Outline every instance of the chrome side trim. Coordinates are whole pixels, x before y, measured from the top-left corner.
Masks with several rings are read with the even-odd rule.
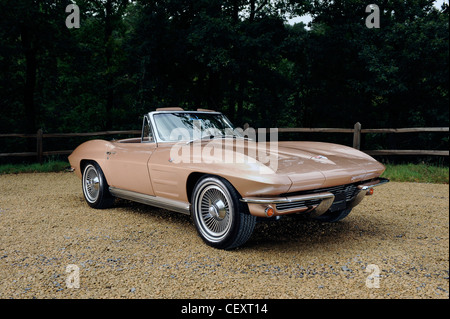
[[[113,196],[124,199],[134,201],[153,206],[185,214],[190,215],[190,204],[185,202],[154,196],[144,194],[112,187],[109,187],[109,191]]]

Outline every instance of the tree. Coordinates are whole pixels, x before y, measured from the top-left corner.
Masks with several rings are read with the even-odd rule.
[[[81,28],[69,30],[65,25],[67,0],[24,0],[12,1],[0,0],[0,128],[5,132],[36,132],[37,127],[49,132],[67,132],[139,128],[141,114],[165,106],[179,106],[187,109],[208,108],[222,111],[239,127],[247,122],[254,127],[335,127],[351,127],[356,121],[372,127],[430,126],[448,126],[448,13],[448,6],[439,11],[427,0],[393,0],[377,3],[381,11],[381,26],[370,30],[365,24],[367,3],[361,0],[342,1],[302,0],[91,0],[76,0],[81,12]],[[442,148],[448,144],[448,140],[423,135],[418,142],[407,137],[401,139],[390,136],[390,147],[405,146]],[[303,24],[288,25],[285,18],[310,13],[314,19],[308,30]],[[378,136],[369,136],[367,142],[379,145],[387,142]]]
[[[36,93],[38,72],[43,66],[42,60],[50,51],[55,50],[56,45],[61,42],[56,38],[61,37],[61,32],[56,21],[63,21],[64,10],[69,1],[50,1],[20,0],[12,2],[2,0],[0,3],[0,11],[2,12],[1,27],[1,36],[3,44],[7,46],[11,49],[8,53],[16,57],[8,56],[2,58],[19,67],[23,58],[25,68],[15,71],[20,73],[21,81],[23,81],[22,94],[14,96],[17,98],[21,96],[23,103],[23,121],[20,121],[21,129],[29,133],[35,133],[39,119],[39,115],[44,110],[39,110],[40,105],[37,105],[35,98]]]
[[[89,18],[98,21],[94,24],[99,27],[101,32],[97,33],[98,41],[102,53],[104,57],[103,67],[105,100],[105,120],[104,129],[110,130],[113,125],[113,116],[115,105],[115,86],[117,85],[115,78],[118,74],[117,70],[121,67],[118,63],[116,54],[120,54],[120,39],[123,27],[123,16],[130,2],[129,0],[79,0],[78,4]],[[90,33],[89,36],[96,36]]]

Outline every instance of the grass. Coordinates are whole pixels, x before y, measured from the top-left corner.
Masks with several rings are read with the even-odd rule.
[[[6,164],[0,165],[0,174],[7,174],[28,173],[51,172],[59,172],[63,171],[71,165],[67,162],[63,161],[49,161],[42,164],[37,163],[29,164]]]
[[[386,170],[382,176],[389,179],[394,182],[409,182],[430,183],[449,184],[449,167],[424,164],[385,164]],[[63,161],[50,160],[42,164],[35,163],[33,164],[8,164],[0,165],[0,174],[34,173],[41,172],[59,172],[63,171],[71,165],[67,162]]]
[[[449,167],[424,164],[385,164],[386,170],[381,176],[396,182],[411,182],[428,183],[449,184]]]

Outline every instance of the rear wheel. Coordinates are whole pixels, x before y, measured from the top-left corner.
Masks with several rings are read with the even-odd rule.
[[[256,222],[256,217],[249,214],[248,209],[245,204],[239,201],[240,195],[229,182],[223,179],[212,176],[206,176],[197,182],[193,192],[191,201],[192,205],[191,213],[194,223],[201,238],[209,245],[216,248],[225,249],[231,249],[243,245],[250,237],[254,229]]]
[[[347,209],[331,212],[332,211],[328,211],[322,215],[319,216],[314,218],[316,220],[324,222],[331,222],[329,223],[337,222],[343,219],[349,215],[352,209],[353,208],[347,208]]]
[[[111,207],[114,201],[114,198],[109,192],[107,183],[103,173],[100,167],[97,163],[93,162],[89,162],[84,168],[82,178],[82,184],[83,194],[85,199],[89,206],[100,209],[105,208]]]

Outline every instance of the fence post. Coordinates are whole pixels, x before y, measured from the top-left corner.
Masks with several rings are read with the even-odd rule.
[[[353,148],[360,150],[361,136],[361,125],[358,121],[354,126],[353,141]]]
[[[44,163],[43,162],[43,130],[41,129],[40,128],[37,132],[36,139],[37,137],[37,159],[40,164]]]

